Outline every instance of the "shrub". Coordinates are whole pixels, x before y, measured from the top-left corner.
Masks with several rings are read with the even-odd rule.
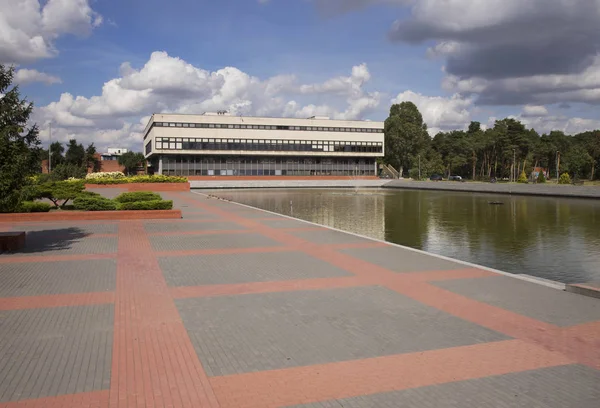
[[[44,212],[49,212],[52,207],[50,204],[44,202],[34,201],[35,202],[29,201],[23,201],[20,205],[17,212],[25,213]]]
[[[52,181],[57,181],[66,180],[71,178],[78,179],[84,178],[86,173],[86,169],[82,167],[72,164],[59,164],[53,169],[50,175]]]
[[[571,184],[571,179],[568,173],[564,173],[560,175],[558,182],[558,184]]]
[[[72,200],[79,196],[84,190],[85,186],[83,182],[78,180],[76,181],[64,181],[50,182],[42,184],[37,187],[40,197],[48,199],[54,203],[55,207],[59,208],[59,202],[62,202],[61,206],[65,206],[69,200]]]
[[[528,183],[528,179],[526,174],[523,170],[517,180],[518,183],[524,183],[524,184]]]
[[[169,201],[163,200],[156,200],[152,201],[127,202],[119,204],[118,209],[121,210],[169,210],[173,208],[173,203],[170,199]]]
[[[81,192],[78,197],[99,197],[102,196],[98,193],[90,191],[85,190]]]
[[[158,175],[141,175],[139,176],[118,176],[113,178],[108,176],[106,177],[86,177],[86,183],[91,184],[111,185],[114,184],[137,183],[184,183],[188,181],[186,177]],[[103,174],[101,173],[89,173],[92,174]],[[121,174],[120,172],[114,172]],[[104,174],[110,174],[109,172]]]
[[[128,178],[129,183],[184,183],[188,181],[186,177],[173,176],[159,175],[140,175],[138,176],[132,176]]]
[[[93,173],[88,173],[85,178],[88,180],[111,179],[121,179],[125,178],[125,177],[124,173],[120,172],[97,172]]]
[[[544,174],[543,171],[540,171],[537,178],[537,183],[541,184],[546,183],[546,179]]]
[[[159,194],[152,192],[139,191],[141,192],[129,192],[123,193],[118,196],[114,199],[116,202],[123,203],[135,202],[148,201],[159,201],[163,198]]]
[[[117,209],[117,205],[114,201],[104,197],[100,196],[78,196],[74,201],[75,209],[85,211],[111,211]]]

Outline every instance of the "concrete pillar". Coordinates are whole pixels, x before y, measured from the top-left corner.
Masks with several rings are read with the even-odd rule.
[[[163,173],[163,163],[162,156],[159,156],[158,167],[157,175],[162,175]]]

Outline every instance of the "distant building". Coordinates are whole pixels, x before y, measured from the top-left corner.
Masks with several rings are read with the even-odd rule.
[[[199,115],[153,114],[145,130],[143,142],[145,156],[156,174],[191,176],[376,176],[378,171],[376,159],[384,156],[384,122],[334,120],[324,117],[312,117],[305,119],[231,116],[224,111]]]
[[[128,149],[122,148],[108,148],[108,151],[105,153],[101,153],[100,156],[100,160],[103,161],[109,161],[113,160],[114,161],[118,160],[119,159],[117,158],[123,154],[128,152]]]

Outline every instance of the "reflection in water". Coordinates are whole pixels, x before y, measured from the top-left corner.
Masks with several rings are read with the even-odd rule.
[[[523,273],[564,282],[583,282],[600,281],[600,202],[593,200],[582,200],[555,198],[503,196],[497,195],[407,190],[297,190],[241,190],[212,192],[216,195],[253,206],[341,229],[514,273]],[[503,205],[489,205],[493,201],[503,202]]]

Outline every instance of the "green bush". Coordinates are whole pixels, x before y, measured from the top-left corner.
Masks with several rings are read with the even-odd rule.
[[[64,207],[69,201],[76,198],[84,191],[85,187],[84,182],[80,180],[72,181],[67,180],[63,181],[51,182],[44,183],[38,186],[39,197],[48,199],[53,202],[57,209],[59,206],[59,202],[62,202],[61,207]]]
[[[518,183],[522,183],[526,184],[528,183],[528,179],[526,174],[523,170],[517,180]]]
[[[571,179],[568,173],[563,173],[562,175],[561,173],[559,180],[558,179],[558,184],[571,184]]]
[[[546,183],[546,179],[544,174],[543,171],[540,171],[537,178],[537,183],[541,184]]]
[[[142,175],[138,176],[132,176],[120,178],[94,178],[96,179],[89,178],[84,181],[88,184],[111,185],[117,184],[138,183],[184,183],[188,181],[186,177],[171,176],[159,175]]]
[[[44,202],[34,201],[35,202],[29,201],[25,201],[20,204],[17,212],[25,213],[44,212],[49,212],[52,207],[50,204]]]
[[[111,211],[117,209],[117,205],[114,201],[104,197],[100,196],[95,197],[89,196],[78,196],[74,201],[75,209],[85,211]]]
[[[121,210],[169,210],[173,208],[173,203],[170,199],[169,201],[163,200],[155,200],[153,201],[126,202],[119,204],[118,209]]]
[[[84,178],[87,172],[86,168],[82,167],[72,164],[60,164],[53,168],[51,174],[50,173],[51,180],[56,181],[66,180],[70,178],[74,178],[79,179]]]
[[[159,194],[152,192],[139,191],[141,192],[129,192],[123,193],[118,196],[114,199],[116,202],[123,203],[135,202],[148,201],[159,201],[163,198]]]
[[[98,193],[90,191],[84,190],[77,196],[80,197],[99,197],[102,196]]]
[[[159,175],[140,175],[128,177],[129,183],[185,183],[188,181],[186,177],[173,176]]]

